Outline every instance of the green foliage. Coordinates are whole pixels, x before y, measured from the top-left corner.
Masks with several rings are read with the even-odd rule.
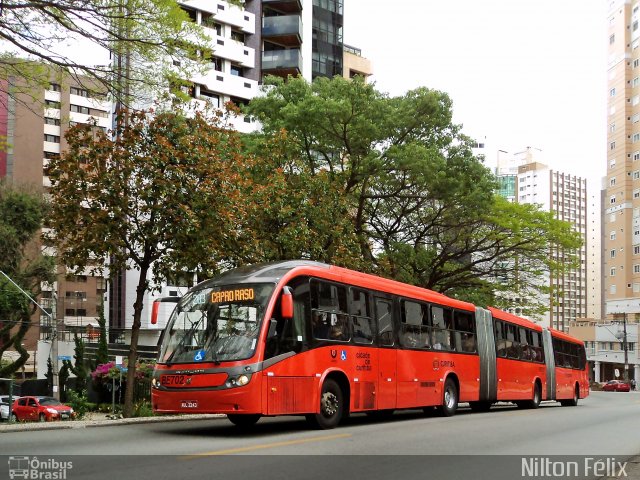
[[[86,364],[84,356],[85,348],[84,342],[78,335],[74,335],[74,365],[68,360],[63,360],[63,364],[67,367],[68,370],[76,376],[75,391],[79,394],[86,390],[87,379],[89,375],[89,371]]]
[[[58,376],[59,380],[59,392],[61,401],[66,401],[69,393],[66,388],[66,383],[69,377],[70,369],[70,363],[67,361],[63,361],[63,365],[60,369]]]
[[[204,272],[209,276],[219,270],[227,252],[234,249],[237,244],[237,220],[244,212],[242,192],[246,191],[251,166],[241,154],[241,144],[237,135],[221,129],[200,114],[188,118],[177,113],[164,112],[151,117],[149,112],[125,112],[119,120],[115,140],[100,132],[94,132],[90,125],[78,125],[67,132],[68,152],[50,163],[51,192],[53,197],[49,224],[56,227],[50,239],[55,244],[64,265],[80,269],[89,268],[99,269],[109,259],[111,271],[133,267],[141,272],[136,290],[127,382],[131,386],[135,378],[138,338],[144,293],[151,288],[151,282],[159,282],[179,271]],[[132,388],[126,391],[125,416],[132,415]]]
[[[109,352],[108,347],[106,325],[106,321],[104,313],[104,302],[100,302],[98,306],[98,310],[99,338],[97,352],[96,350],[95,363],[96,365],[108,363],[109,359]]]
[[[67,403],[72,407],[76,415],[76,419],[81,420],[85,417],[87,413],[93,409],[93,404],[88,401],[87,393],[86,390],[77,391],[71,390],[67,392]]]
[[[168,77],[175,76],[190,78],[202,70],[204,59],[195,59],[189,62],[172,62],[183,57],[180,45],[187,38],[200,48],[207,48],[212,43],[200,27],[193,22],[175,0],[87,0],[80,3],[73,0],[57,0],[54,4],[44,0],[34,0],[29,2],[12,4],[10,8],[3,8],[3,21],[0,25],[0,34],[7,42],[8,51],[0,52],[0,74],[2,78],[12,77],[25,79],[28,83],[16,98],[20,98],[31,86],[33,92],[42,92],[41,86],[50,80],[48,66],[73,71],[73,76],[87,88],[111,93],[114,99],[127,103],[133,98],[156,98],[158,92],[166,89]],[[73,44],[74,39],[99,51],[111,52],[117,61],[89,63],[67,53],[76,49],[60,47],[61,39],[65,39],[65,45]],[[16,94],[15,86],[9,93]]]
[[[47,360],[47,371],[46,375],[47,383],[47,390],[49,395],[53,395],[53,388],[54,380],[53,365],[51,357],[50,356]]]
[[[150,417],[154,416],[153,410],[150,401],[142,401],[135,404],[134,409],[134,417]]]
[[[0,181],[0,253],[0,270],[10,278],[33,298],[37,297],[41,290],[42,283],[54,281],[53,259],[43,255],[37,243],[37,237],[43,218],[47,211],[47,206],[41,194],[22,187],[10,185],[4,181]],[[30,354],[22,346],[24,337],[32,325],[31,316],[36,308],[24,294],[4,276],[0,273],[0,358],[5,351],[12,349],[19,353],[18,359],[7,365],[0,366],[0,377],[8,377],[20,369],[26,362]]]
[[[301,78],[265,79],[265,95],[254,98],[244,112],[261,120],[264,129],[246,140],[247,148],[256,154],[268,151],[268,181],[253,195],[261,199],[264,215],[254,212],[249,230],[256,241],[256,255],[272,258],[310,258],[356,268],[439,291],[461,298],[504,307],[518,297],[518,306],[533,315],[544,310],[540,293],[546,293],[545,275],[561,275],[572,262],[561,262],[548,252],[560,249],[570,258],[582,243],[568,223],[554,220],[551,214],[533,206],[509,204],[494,194],[497,184],[493,175],[472,152],[473,141],[461,133],[461,126],[452,123],[452,102],[445,93],[421,87],[399,97],[388,97],[361,80],[335,79],[318,78],[311,84]]]

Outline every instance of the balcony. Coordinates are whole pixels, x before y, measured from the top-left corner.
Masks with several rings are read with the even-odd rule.
[[[274,50],[262,52],[262,70],[269,74],[284,77],[289,75],[296,76],[302,72],[302,56],[299,49],[288,49],[286,50]]]
[[[263,0],[262,3],[264,9],[266,7],[282,13],[300,13],[302,10],[302,5],[301,0]]]
[[[262,23],[262,37],[286,47],[293,47],[300,46],[302,39],[302,21],[300,15],[289,15],[283,16],[264,17]]]

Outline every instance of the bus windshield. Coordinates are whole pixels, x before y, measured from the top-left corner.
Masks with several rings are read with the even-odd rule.
[[[276,285],[270,284],[241,284],[209,287],[190,291],[180,301],[169,319],[160,352],[159,364],[232,361],[250,358],[254,354],[261,323],[269,299]]]

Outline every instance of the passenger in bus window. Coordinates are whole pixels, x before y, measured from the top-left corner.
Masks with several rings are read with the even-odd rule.
[[[320,339],[324,339],[328,338],[329,329],[328,318],[328,314],[325,312],[313,311],[313,333],[314,337]]]
[[[471,334],[467,333],[463,333],[462,338],[462,351],[465,352],[475,352],[476,349],[475,338],[476,337]]]

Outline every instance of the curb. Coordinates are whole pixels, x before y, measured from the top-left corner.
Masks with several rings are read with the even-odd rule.
[[[217,414],[195,414],[191,415],[139,417],[114,419],[79,420],[61,421],[44,423],[36,422],[25,422],[8,424],[3,422],[0,426],[0,433],[18,432],[48,430],[73,429],[99,427],[105,427],[125,425],[153,423],[184,421],[202,419],[224,419],[227,415]]]

